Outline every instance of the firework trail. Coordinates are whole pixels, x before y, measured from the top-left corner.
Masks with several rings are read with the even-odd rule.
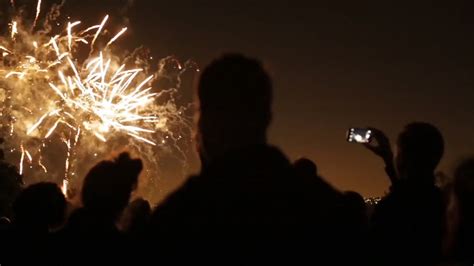
[[[35,27],[40,14],[41,9],[41,5],[42,1],[40,0],[38,0],[36,8],[36,13],[34,21],[32,26],[32,30]]]

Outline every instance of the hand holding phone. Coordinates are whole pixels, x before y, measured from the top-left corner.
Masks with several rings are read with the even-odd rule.
[[[350,128],[347,132],[347,141],[353,143],[360,143],[365,147],[384,160],[386,167],[386,171],[392,183],[396,182],[397,176],[393,160],[393,155],[389,139],[382,131],[374,128]]]
[[[366,143],[363,145],[386,161],[392,161],[393,157],[393,155],[390,142],[388,138],[384,132],[380,130],[373,128],[368,128],[371,132],[371,141],[368,143]]]

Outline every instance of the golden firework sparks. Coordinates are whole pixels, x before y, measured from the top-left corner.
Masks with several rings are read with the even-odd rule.
[[[102,30],[109,17],[107,14],[102,21],[100,25],[91,27],[84,32],[86,32],[91,29],[95,29],[95,27],[99,28],[98,29],[95,34],[93,39],[91,43],[91,50],[95,42]]]
[[[61,190],[64,196],[67,196],[67,194],[69,182],[67,179],[64,179],[61,187]]]
[[[157,122],[158,116],[141,111],[155,100],[156,93],[151,93],[151,87],[147,87],[154,75],[148,76],[137,85],[136,78],[144,69],[126,69],[124,64],[113,70],[111,59],[104,56],[103,51],[100,51],[98,56],[90,58],[84,69],[77,66],[71,54],[74,42],[84,40],[83,36],[74,36],[73,27],[79,25],[80,21],[75,22],[68,22],[66,30],[66,36],[54,36],[43,47],[54,52],[57,58],[47,66],[47,70],[59,64],[62,69],[57,71],[59,83],[49,82],[49,86],[64,103],[63,107],[43,114],[32,126],[27,129],[27,135],[31,134],[36,130],[50,117],[57,119],[47,131],[43,138],[49,138],[60,124],[64,123],[79,133],[81,128],[90,131],[100,140],[106,142],[106,134],[111,130],[122,131],[137,140],[156,145],[153,141],[140,135],[142,133],[154,133],[153,127],[138,126],[142,124]],[[10,71],[4,76],[8,78],[15,76],[22,78],[34,69],[23,64],[22,71]],[[100,24],[89,28],[81,33],[85,34],[92,29],[97,29],[92,41],[92,45],[102,30],[108,18],[106,15]],[[106,47],[112,44],[128,29],[124,28],[106,43]],[[36,66],[37,59],[32,56],[26,56],[30,64]],[[67,51],[63,52],[60,47],[61,42],[66,42]],[[11,53],[10,49],[0,46],[6,51]],[[67,69],[73,74],[64,74]],[[74,120],[72,125],[66,121]],[[45,70],[36,68],[36,72]],[[39,47],[36,41],[34,47]]]
[[[122,29],[122,30],[115,35],[117,36],[115,36],[107,43],[106,47],[107,47],[117,40],[127,29],[127,27],[123,28]]]
[[[141,59],[150,57],[136,57],[132,54],[127,56],[114,52],[114,45],[127,31],[126,27],[120,29],[117,33],[110,35],[106,28],[110,16],[106,15],[99,24],[83,28],[80,21],[67,21],[60,35],[47,30],[33,32],[40,17],[42,4],[40,0],[36,3],[36,15],[30,30],[25,30],[26,26],[20,16],[11,21],[8,36],[0,36],[0,75],[5,78],[0,90],[0,95],[6,91],[6,96],[1,99],[5,111],[1,118],[5,124],[9,126],[9,134],[17,144],[10,150],[20,153],[19,171],[22,175],[25,171],[24,163],[28,162],[31,168],[33,163],[37,163],[44,173],[60,171],[64,171],[63,188],[68,186],[70,176],[75,174],[74,158],[79,152],[83,157],[87,156],[84,150],[98,148],[106,150],[105,146],[113,147],[112,139],[125,139],[138,150],[147,152],[150,161],[155,160],[151,155],[151,148],[144,147],[162,146],[165,142],[161,137],[157,137],[156,132],[160,136],[171,133],[168,124],[174,118],[180,123],[181,111],[171,102],[157,103],[157,98],[167,94],[166,90],[158,92],[152,89],[151,84],[158,75],[148,75],[149,65]],[[45,143],[58,141],[67,147],[63,166],[49,171],[47,165],[50,160],[43,160]],[[89,50],[88,57],[79,56],[79,51],[84,44]],[[99,39],[104,39],[101,45],[97,45]],[[81,144],[89,146],[80,150]],[[180,64],[178,70],[182,71]]]
[[[25,151],[22,143],[20,147],[21,149],[21,155],[19,167],[19,174],[22,175],[23,173],[23,164],[25,156]]]
[[[18,33],[17,24],[17,22],[16,21],[12,21],[11,26],[11,38],[14,39],[16,34]]]
[[[36,13],[34,21],[32,27],[33,28],[35,27],[40,14],[41,9],[41,5],[42,1],[40,0],[38,0],[36,9]]]
[[[42,168],[45,173],[48,173],[46,166],[42,163],[41,149],[40,148],[38,152],[39,154],[38,165]]]

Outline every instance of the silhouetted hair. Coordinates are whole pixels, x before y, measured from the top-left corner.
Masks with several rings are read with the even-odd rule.
[[[433,170],[437,167],[444,153],[444,141],[441,133],[436,127],[428,123],[420,122],[415,122],[407,125],[399,136],[398,139],[398,146],[403,157],[404,162],[410,164],[410,167],[414,167]]]
[[[138,177],[143,167],[141,159],[131,159],[129,153],[121,153],[117,158],[112,161],[105,160],[100,162],[91,169],[85,178],[82,191],[82,202],[85,208],[102,212],[105,215],[117,216],[128,203],[131,192],[137,187]]]
[[[317,167],[315,163],[309,159],[305,158],[301,158],[297,160],[293,164],[297,172],[307,175],[317,175]]]
[[[248,128],[263,131],[267,128],[271,118],[272,86],[270,78],[260,62],[255,59],[252,59],[239,54],[226,54],[212,62],[202,73],[198,86],[198,91],[199,105],[201,116],[205,117],[209,116],[218,118],[220,123],[226,120],[230,123],[234,122],[245,122],[241,125],[247,130]]]
[[[13,205],[14,219],[15,223],[25,225],[39,226],[45,228],[51,228],[60,225],[64,220],[66,208],[66,199],[58,186],[55,183],[43,182],[41,183],[34,184],[28,187],[21,192]]]

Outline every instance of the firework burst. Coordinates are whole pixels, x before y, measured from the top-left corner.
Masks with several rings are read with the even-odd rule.
[[[136,147],[139,152],[146,150],[150,153],[150,147],[163,146],[167,139],[176,140],[182,139],[181,133],[173,133],[173,127],[181,128],[188,125],[183,115],[183,109],[170,100],[157,104],[159,98],[176,90],[175,89],[158,91],[152,87],[152,83],[162,74],[164,66],[162,61],[156,75],[147,74],[147,59],[133,54],[125,58],[113,53],[113,46],[126,32],[128,28],[123,28],[112,35],[106,34],[106,28],[109,17],[105,16],[99,24],[86,28],[81,28],[81,21],[67,22],[60,34],[52,34],[50,30],[33,32],[41,13],[41,0],[36,4],[36,15],[30,30],[26,30],[21,18],[15,17],[10,24],[8,36],[0,37],[0,76],[5,77],[0,86],[0,102],[4,103],[1,109],[2,135],[10,135],[10,142],[19,146],[11,147],[10,151],[19,155],[19,173],[24,174],[26,165],[37,166],[46,174],[49,168],[45,165],[43,151],[53,138],[60,140],[66,148],[64,163],[64,173],[63,188],[69,184],[69,178],[75,174],[72,160],[91,154],[97,155],[97,151],[109,151],[112,147],[111,143],[119,138],[126,138],[129,145]],[[79,49],[85,46],[89,51],[88,56],[81,60]],[[179,75],[185,69],[175,60],[171,60],[176,66]]]

